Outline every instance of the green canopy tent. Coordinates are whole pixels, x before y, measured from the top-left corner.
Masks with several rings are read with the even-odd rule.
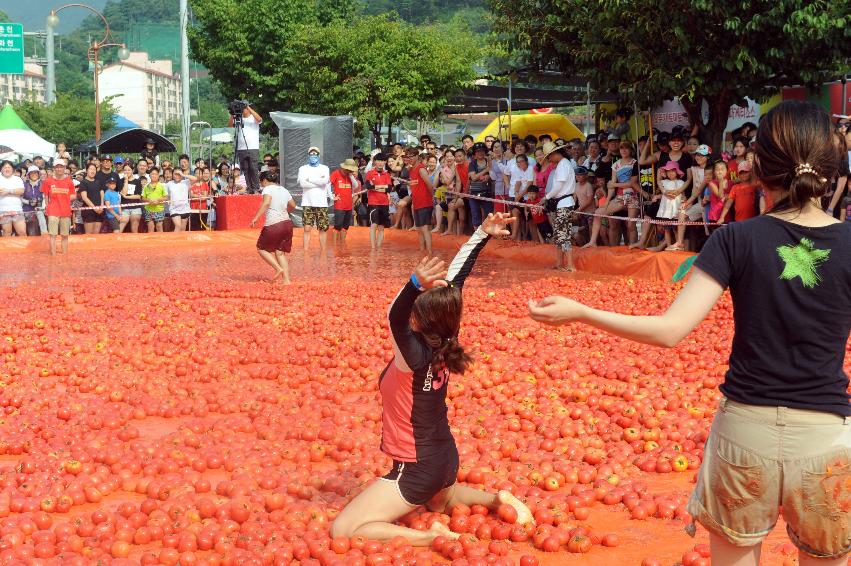
[[[43,139],[30,129],[17,113],[8,101],[0,113],[0,146],[5,146],[21,157],[26,157],[30,158],[37,155],[50,159],[55,151],[55,145]]]

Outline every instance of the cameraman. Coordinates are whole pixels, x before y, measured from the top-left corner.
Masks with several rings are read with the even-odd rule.
[[[242,129],[236,133],[237,138],[236,153],[237,159],[241,169],[244,173],[249,193],[258,193],[260,189],[258,176],[259,172],[259,126],[262,122],[262,118],[246,103],[242,113]],[[229,120],[228,127],[234,127],[234,118],[232,114]]]

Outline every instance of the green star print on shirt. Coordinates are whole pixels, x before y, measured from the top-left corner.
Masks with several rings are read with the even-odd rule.
[[[823,250],[815,249],[813,242],[803,237],[797,246],[786,245],[777,247],[777,253],[786,265],[779,278],[786,280],[791,280],[799,276],[803,285],[808,288],[813,288],[819,283],[821,279],[817,271],[818,266],[825,262],[831,253],[830,249]]]

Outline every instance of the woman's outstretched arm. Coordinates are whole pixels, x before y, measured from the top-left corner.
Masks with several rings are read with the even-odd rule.
[[[705,318],[722,294],[724,289],[718,281],[696,267],[687,284],[664,314],[656,316],[630,316],[592,308],[565,297],[553,296],[537,301],[531,300],[529,304],[530,315],[534,320],[551,325],[560,325],[572,322],[582,322],[627,339],[652,345],[666,347],[674,347],[684,338]]]

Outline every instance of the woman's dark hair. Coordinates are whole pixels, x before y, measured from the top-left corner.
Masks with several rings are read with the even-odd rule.
[[[758,130],[754,172],[759,180],[769,189],[781,192],[771,211],[801,210],[810,199],[823,197],[837,173],[840,161],[843,157],[839,140],[835,137],[829,116],[821,107],[812,102],[786,101],[773,108],[763,119]]]
[[[412,312],[419,327],[419,331],[426,343],[432,350],[432,365],[434,370],[445,368],[456,374],[463,374],[473,359],[466,353],[458,341],[463,305],[461,290],[454,286],[433,288],[419,296],[415,301]]]
[[[13,163],[9,160],[2,160],[4,161],[0,162],[0,169],[4,168],[7,164],[13,168],[14,169],[15,168]]]
[[[85,174],[88,175],[88,172],[89,168],[94,167],[96,170],[97,173],[97,165],[96,165],[92,162],[90,162],[86,165],[85,170]]]
[[[217,169],[217,173],[221,176],[224,168],[228,168],[229,173],[230,171],[230,166],[226,163],[220,163]]]
[[[747,149],[750,143],[750,140],[746,137],[739,135],[734,138],[733,142],[733,146],[734,146],[738,143],[742,143],[743,146]]]
[[[259,176],[259,181],[266,181],[270,183],[277,183],[278,179],[278,175],[274,172],[270,171],[262,171]]]

